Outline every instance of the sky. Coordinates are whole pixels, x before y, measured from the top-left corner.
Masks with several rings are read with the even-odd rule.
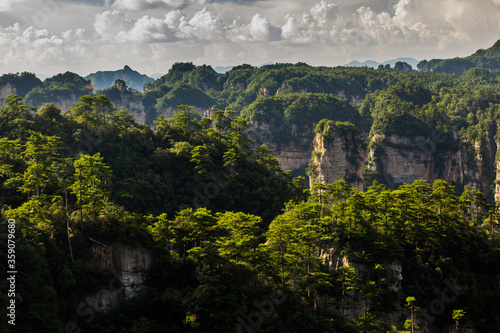
[[[118,70],[126,65],[144,74],[166,73],[174,62],[192,62],[196,65],[227,66],[246,63],[256,65],[271,62],[304,62],[317,66],[340,66],[354,60],[363,61],[368,60],[383,61],[399,57],[412,57],[419,60],[470,55],[478,49],[490,47],[500,36],[500,0],[239,0],[0,0],[0,74],[28,71],[44,77],[70,71],[84,76],[100,70]]]

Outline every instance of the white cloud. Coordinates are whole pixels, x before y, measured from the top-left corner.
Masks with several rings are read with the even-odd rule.
[[[339,10],[336,5],[322,0],[321,2],[316,4],[307,12],[303,14],[301,18],[298,18],[294,15],[288,15],[286,18],[286,22],[282,27],[282,37],[296,43],[330,42],[332,41],[332,35],[335,30],[335,26]]]
[[[134,26],[134,22],[128,18],[126,14],[120,11],[116,10],[109,10],[97,15],[94,24],[94,28],[99,36],[106,40],[113,40],[120,33],[131,30]]]
[[[248,24],[242,24],[237,18],[229,28],[228,36],[229,40],[236,42],[257,42],[279,40],[281,37],[281,28],[274,26],[265,18],[261,14],[257,13],[252,18],[251,22]]]
[[[181,17],[179,27],[178,26],[179,31],[178,36],[184,39],[193,39],[212,41],[224,38],[225,30],[221,20],[213,14],[205,7],[203,10],[198,12],[190,19],[185,16]]]
[[[7,11],[12,9],[14,5],[26,2],[28,0],[1,0],[0,3],[0,12],[2,12]]]
[[[94,23],[94,27],[98,35],[104,40],[113,41],[119,43],[147,43],[171,41],[180,39],[187,40],[198,40],[207,41],[218,40],[224,37],[225,30],[220,19],[205,8],[194,14],[192,18],[187,17],[184,13],[178,10],[172,11],[166,14],[164,20],[146,15],[135,21],[129,18],[124,12],[116,10],[109,10],[97,15]]]

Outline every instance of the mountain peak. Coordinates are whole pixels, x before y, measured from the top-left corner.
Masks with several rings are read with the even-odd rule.
[[[123,70],[128,71],[132,71],[132,69],[127,65],[125,65],[123,69]]]

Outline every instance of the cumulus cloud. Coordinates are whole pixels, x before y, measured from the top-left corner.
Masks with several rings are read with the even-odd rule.
[[[224,28],[221,19],[213,14],[205,7],[202,11],[197,12],[190,20],[185,16],[181,17],[179,27],[179,37],[186,39],[194,38],[201,40],[216,40],[224,37]]]
[[[94,28],[99,36],[106,40],[112,40],[119,34],[131,30],[134,26],[134,22],[128,18],[126,14],[120,11],[116,10],[109,10],[97,15],[94,24]]]
[[[224,28],[220,19],[205,8],[194,14],[192,18],[187,17],[184,13],[179,10],[172,11],[166,14],[163,19],[152,17],[146,15],[135,21],[130,19],[124,12],[116,10],[109,10],[97,15],[94,23],[94,27],[97,33],[102,39],[122,43],[147,43],[171,41],[182,39],[185,40],[203,40],[207,41],[218,40],[224,36]]]
[[[284,38],[299,43],[306,43],[323,41],[327,41],[331,40],[332,34],[335,29],[335,25],[339,11],[338,7],[334,4],[322,0],[321,2],[314,5],[309,11],[305,13],[299,18],[293,15],[288,15],[286,18],[286,22],[282,27],[282,34]]]
[[[231,41],[238,42],[255,42],[272,41],[279,40],[281,36],[281,29],[271,24],[266,17],[265,19],[261,14],[257,13],[252,18],[250,24],[245,24],[241,23],[239,19],[235,20],[229,28],[228,37]]]

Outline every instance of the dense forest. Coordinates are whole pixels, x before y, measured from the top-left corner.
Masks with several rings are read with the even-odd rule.
[[[465,182],[450,184],[441,180],[397,184],[372,171],[366,173],[362,190],[351,188],[348,179],[308,185],[305,178],[282,168],[269,147],[311,145],[315,135],[331,136],[331,131],[367,136],[358,144],[374,147],[374,163],[381,135],[430,135],[437,130],[446,137],[434,151],[461,148],[475,166],[497,138],[500,112],[499,71],[471,68],[461,75],[401,71],[386,69],[312,67],[303,63],[269,65],[259,68],[241,64],[225,74],[216,74],[211,67],[178,62],[163,78],[145,85],[142,93],[130,88],[120,79],[113,87],[94,92],[90,82],[70,71],[42,81],[27,73],[0,76],[2,91],[16,92],[3,97],[0,109],[0,224],[2,228],[1,272],[9,271],[7,257],[9,221],[15,220],[16,326],[0,321],[1,332],[416,332],[500,332],[500,267],[499,204],[495,200],[494,182],[474,188]],[[124,107],[124,98],[143,105],[144,123],[137,122],[134,112]],[[10,305],[9,280],[0,281],[0,304],[5,309]],[[317,170],[307,169],[312,178]]]

